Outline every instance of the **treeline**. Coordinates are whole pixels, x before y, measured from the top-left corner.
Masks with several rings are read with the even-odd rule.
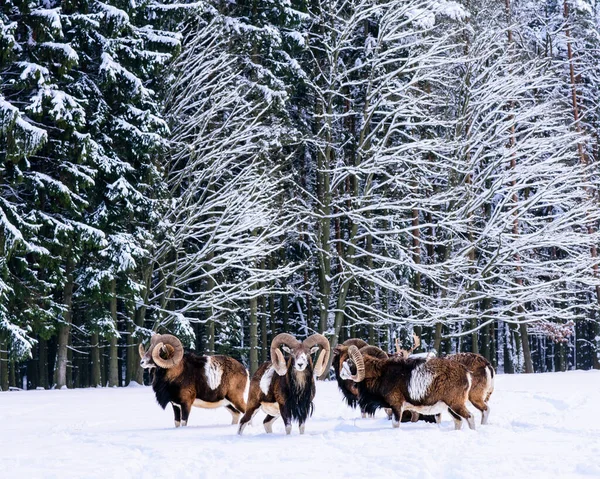
[[[480,352],[504,373],[600,367],[598,170],[600,118],[600,5],[590,0],[499,1],[385,0],[206,2],[119,1],[33,2],[6,0],[0,12],[0,388],[115,386],[144,381],[136,347],[154,331],[175,333],[185,344],[202,352],[231,354],[253,370],[268,357],[269,339],[283,330],[301,336],[323,332],[333,345],[355,335],[392,351],[396,337],[406,347],[414,331],[426,350]]]

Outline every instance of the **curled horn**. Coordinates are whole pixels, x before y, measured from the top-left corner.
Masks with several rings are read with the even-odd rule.
[[[183,347],[179,339],[173,335],[165,334],[166,335],[161,335],[156,339],[156,343],[152,350],[152,358],[155,364],[159,367],[167,369],[174,367],[182,360],[184,352],[183,351]],[[168,353],[168,359],[161,358],[160,354],[164,347]]]
[[[369,345],[368,344],[367,342],[361,339],[357,338],[350,338],[342,343],[343,346],[349,346],[354,345],[358,347],[360,349]]]
[[[286,374],[287,370],[286,362],[280,349],[280,346],[285,345],[292,349],[294,349],[300,344],[295,337],[287,333],[281,333],[274,338],[273,338],[270,349],[271,355],[271,360],[274,368],[278,375],[283,376]]]
[[[145,354],[145,351],[142,343],[140,343],[138,347],[138,351],[139,351],[140,358],[143,358]]]
[[[355,375],[351,377],[351,381],[352,380],[356,382],[360,382],[364,379],[365,373],[365,369],[364,360],[362,355],[360,351],[357,347],[352,345],[348,349],[348,353],[350,357],[354,363],[357,371]]]
[[[378,347],[369,345],[364,347],[360,348],[360,353],[364,355],[366,355],[365,354],[378,359],[386,359],[389,357],[387,353]]]
[[[323,335],[319,334],[314,334],[304,340],[303,345],[309,349],[317,345],[322,346],[322,350],[319,355],[313,370],[315,376],[321,376],[328,362],[330,354],[330,345],[328,340]]]
[[[413,340],[414,344],[412,348],[409,350],[409,354],[410,354],[416,349],[420,346],[420,337],[413,333]]]

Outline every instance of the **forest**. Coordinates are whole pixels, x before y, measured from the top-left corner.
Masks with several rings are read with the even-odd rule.
[[[161,0],[3,0],[0,10],[0,389],[118,386],[144,382],[137,347],[155,332],[176,334],[187,347],[208,354],[228,354],[240,360],[253,372],[267,358],[271,338],[283,331],[303,338],[319,331],[334,345],[358,336],[391,352],[397,343],[410,348],[413,333],[421,337],[420,351],[481,353],[503,374],[600,368],[599,180],[600,142],[600,1],[592,0],[202,0],[194,2]]]

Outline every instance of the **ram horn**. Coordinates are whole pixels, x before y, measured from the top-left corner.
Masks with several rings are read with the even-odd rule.
[[[351,377],[351,381],[352,380],[356,382],[360,382],[364,379],[365,375],[365,369],[364,360],[362,355],[359,349],[355,346],[350,346],[348,349],[348,353],[350,357],[354,363],[357,371],[356,374]]]
[[[142,343],[140,343],[138,347],[138,351],[141,359],[142,358],[145,356],[146,351],[145,351]]]
[[[349,346],[353,345],[359,348],[360,349],[369,345],[368,344],[367,342],[361,339],[357,338],[351,338],[349,339],[348,339],[341,344],[344,346]]]
[[[280,349],[280,346],[284,345],[291,349],[295,349],[300,344],[295,337],[287,333],[281,333],[273,339],[270,347],[271,359],[274,368],[278,375],[283,376],[287,373],[287,367],[285,359]]]
[[[329,342],[325,336],[318,334],[314,334],[304,340],[303,345],[310,350],[313,347],[317,345],[323,347],[317,359],[316,363],[314,367],[314,375],[318,377],[322,375],[327,364],[329,359],[330,353],[330,346]]]
[[[183,357],[184,352],[182,344],[178,338],[172,335],[166,334],[165,335],[161,335],[156,339],[156,343],[152,350],[152,359],[157,366],[162,368],[169,369],[179,364]],[[159,355],[164,347],[168,352],[168,358],[164,359]]]
[[[366,355],[365,354],[378,359],[386,359],[389,357],[387,353],[378,347],[369,345],[364,347],[360,348],[360,352],[362,355]]]

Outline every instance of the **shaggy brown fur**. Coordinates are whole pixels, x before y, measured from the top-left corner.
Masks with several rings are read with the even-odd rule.
[[[447,407],[454,419],[456,428],[461,428],[461,418],[465,418],[474,430],[474,421],[466,406],[471,380],[469,371],[460,363],[437,358],[428,360],[420,359],[378,359],[362,354],[364,366],[364,378],[357,383],[359,392],[358,402],[367,412],[378,407],[388,407],[392,409],[394,417],[393,426],[398,427],[404,410],[409,410],[434,414],[441,408]],[[352,359],[350,348],[340,346],[340,357],[344,356],[343,368],[350,371],[354,378],[358,378],[358,369],[361,365]]]
[[[179,363],[170,368],[159,367],[152,359],[153,343],[142,358],[142,365],[147,368],[156,368],[153,379],[152,385],[158,403],[164,409],[169,402],[173,406],[175,427],[186,426],[192,406],[204,408],[226,407],[232,415],[232,424],[237,424],[241,415],[246,411],[246,403],[244,395],[249,376],[244,366],[236,360],[227,356],[199,356],[193,353],[185,353]],[[220,378],[216,377],[208,378],[206,372],[207,360],[215,371],[220,371]],[[172,348],[167,348],[166,357],[171,352]],[[217,388],[212,389],[211,384]]]
[[[307,368],[303,371],[295,371],[292,367],[284,377],[273,372],[267,394],[260,387],[262,377],[273,364],[269,361],[262,364],[253,376],[250,385],[247,410],[241,420],[238,433],[241,435],[246,425],[256,414],[261,407],[267,415],[263,422],[267,433],[272,433],[272,423],[281,415],[287,430],[291,428],[292,417],[298,420],[301,433],[303,432],[306,419],[312,414],[312,404],[315,394],[315,387],[312,375],[312,367]],[[296,404],[289,404],[290,394],[290,389],[296,389],[295,393],[300,395],[300,401],[295,401]],[[304,407],[297,407],[304,404]]]
[[[359,393],[357,384],[351,380],[345,380],[340,377],[341,366],[348,357],[347,350],[339,346],[334,349],[334,359],[332,364],[335,372],[339,388],[350,407],[355,408],[358,404],[358,399]],[[415,422],[420,420],[431,423],[436,422],[436,417],[429,415],[423,415],[416,412],[404,411],[400,422]],[[375,358],[382,359],[386,359],[390,356],[379,347],[368,345],[360,348],[360,352]],[[361,415],[364,418],[375,413],[377,407],[369,407],[367,408],[361,407]],[[353,338],[345,342],[342,346],[356,345],[354,341],[359,342],[363,340]],[[384,408],[389,420],[392,419],[392,410],[389,408]],[[368,414],[366,409],[369,410]]]
[[[238,434],[242,434],[246,426],[261,407],[267,415],[263,422],[266,433],[271,433],[273,423],[280,415],[285,425],[287,435],[291,434],[292,420],[298,421],[300,434],[304,433],[306,419],[312,414],[314,397],[316,392],[313,364],[311,354],[317,351],[318,344],[307,346],[307,341],[311,343],[311,338],[319,337],[326,347],[320,354],[324,354],[324,364],[328,361],[329,345],[324,337],[320,335],[313,335],[303,342],[297,341],[292,335],[280,334],[273,340],[271,355],[276,358],[279,346],[282,345],[284,350],[288,351],[288,358],[285,364],[285,368],[280,375],[277,371],[277,365],[270,361],[263,363],[254,374],[251,381],[246,412],[240,422]],[[288,336],[282,342],[277,339],[283,336]],[[302,370],[296,369],[302,361]]]
[[[489,361],[481,355],[473,353],[458,353],[445,358],[459,363],[465,366],[471,372],[472,378],[472,386],[469,393],[469,400],[482,414],[482,419],[481,424],[487,424],[487,420],[489,415],[489,405],[487,404],[494,389],[493,379],[495,375],[493,367]]]

